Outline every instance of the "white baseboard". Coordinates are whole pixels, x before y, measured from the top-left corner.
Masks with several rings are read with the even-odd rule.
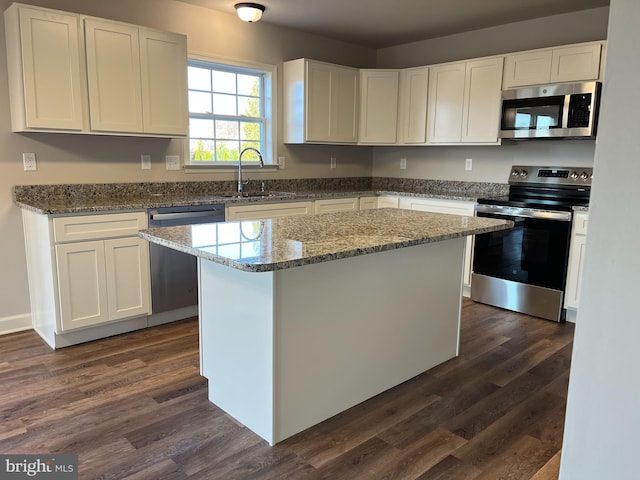
[[[32,321],[31,314],[21,314],[23,315],[18,315],[0,318],[0,335],[3,335],[16,332],[32,329]]]

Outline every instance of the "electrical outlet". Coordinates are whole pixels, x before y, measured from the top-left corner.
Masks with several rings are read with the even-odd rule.
[[[401,170],[405,170],[406,169],[407,159],[405,158],[401,158],[400,161],[400,168]]]
[[[177,155],[167,155],[166,157],[165,155],[166,166],[166,170],[179,170],[180,168],[180,157]]]
[[[330,167],[331,169],[335,169],[337,166],[337,161],[335,157],[331,157],[330,160]]]
[[[151,155],[146,154],[142,154],[141,157],[141,169],[144,170],[150,170],[151,168]]]
[[[34,153],[22,153],[24,171],[36,171],[37,169],[36,158],[36,154]]]
[[[280,156],[279,158],[278,156],[278,164],[280,169],[285,169],[285,158],[284,156]]]
[[[465,170],[470,171],[472,170],[472,160],[471,158],[467,158],[465,161]]]

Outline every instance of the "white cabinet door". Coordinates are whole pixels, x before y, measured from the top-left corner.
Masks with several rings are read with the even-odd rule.
[[[294,99],[297,106],[292,108],[304,109],[304,141],[309,142],[334,143],[353,143],[357,141],[358,70],[346,67],[313,61],[305,60],[305,77],[303,81],[304,89],[304,98]],[[293,90],[288,94],[296,96],[302,93],[291,86]],[[287,115],[297,113],[287,110]]]
[[[600,68],[603,50],[603,41],[586,43],[546,49],[535,50],[507,55],[505,61],[503,84],[503,88],[511,88],[523,86],[565,82],[595,80],[600,78]]]
[[[62,12],[33,9],[14,4],[5,13],[5,18],[12,124],[13,131],[23,131],[33,129],[44,129],[58,131],[80,131],[83,127],[83,104],[82,79],[80,66],[81,48],[79,33],[79,16]]]
[[[400,75],[399,105],[398,108],[398,143],[403,144],[414,144],[416,145],[425,144],[427,140],[427,116],[429,73],[429,67],[419,67],[401,70]]]
[[[139,133],[143,131],[142,101],[138,28],[94,19],[85,19],[86,52],[91,130],[98,131]]]
[[[579,306],[581,283],[583,272],[585,250],[588,219],[588,213],[575,213],[573,220],[569,259],[565,292],[565,308],[570,308],[577,309]]]
[[[57,268],[60,305],[61,331],[64,331],[99,324],[109,320],[109,316],[107,300],[107,286],[105,264],[104,241],[84,242],[56,245]]]
[[[272,218],[296,215],[306,215],[313,214],[314,210],[313,202],[285,202],[287,203],[269,204],[259,204],[231,206],[227,208],[226,215],[227,221],[244,220],[251,220]]]
[[[467,62],[462,127],[461,141],[469,143],[494,143],[498,142],[501,102],[501,92],[503,64],[503,57],[495,57],[490,59]]]
[[[140,29],[139,33],[144,132],[149,133],[188,136],[189,124],[188,120],[187,79],[187,45],[185,36],[171,33]]]
[[[150,283],[149,246],[147,241],[137,237],[105,240],[105,261],[109,319],[114,320],[148,314],[150,310]]]
[[[395,70],[372,69],[372,70],[360,70],[360,119],[359,142],[366,144],[396,144],[397,132],[398,93],[399,79],[399,72]]]
[[[557,48],[553,49],[550,73],[550,83],[591,80],[599,79],[602,44],[590,44],[570,47]]]
[[[510,88],[520,86],[542,84],[549,82],[552,57],[552,49],[546,50],[538,50],[530,52],[525,52],[506,56],[504,69],[503,88]]]
[[[460,142],[463,113],[465,81],[466,66],[464,62],[449,64],[430,68],[429,77],[428,124],[428,143],[450,143]]]
[[[347,211],[354,211],[359,209],[358,204],[358,197],[353,197],[351,198],[343,198],[331,199],[315,200],[314,211],[316,214]]]

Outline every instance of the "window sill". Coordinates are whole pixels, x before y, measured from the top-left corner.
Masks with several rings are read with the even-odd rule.
[[[185,173],[212,173],[231,172],[235,172],[239,169],[237,164],[218,164],[196,165],[190,164],[188,165],[183,165],[183,169]],[[245,163],[243,161],[242,168],[243,170],[258,171],[266,171],[273,172],[279,169],[279,165],[268,164],[261,168],[257,162]]]

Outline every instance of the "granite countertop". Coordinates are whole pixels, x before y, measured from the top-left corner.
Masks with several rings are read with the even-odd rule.
[[[167,182],[145,183],[47,185],[25,185],[13,187],[14,204],[22,208],[49,215],[62,215],[127,210],[143,210],[160,207],[217,204],[244,204],[256,202],[271,203],[357,196],[396,195],[473,201],[482,196],[491,196],[509,189],[503,184],[406,179],[351,177],[350,178],[277,180],[267,182],[267,192],[261,195],[258,184],[250,185],[251,196],[240,197],[234,192],[235,182],[228,181],[210,182]]]
[[[512,228],[513,222],[479,217],[470,217],[394,209],[368,210],[285,217],[266,220],[225,222],[209,224],[154,228],[141,231],[138,236],[152,242],[241,270],[251,272],[261,272],[272,271],[401,248],[471,235]]]

